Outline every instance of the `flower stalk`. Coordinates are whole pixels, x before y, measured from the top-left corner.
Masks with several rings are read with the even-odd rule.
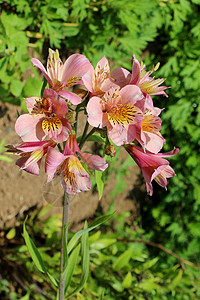
[[[59,300],[64,300],[65,288],[65,278],[64,265],[65,264],[64,257],[64,243],[66,242],[67,245],[68,233],[68,228],[67,226],[66,233],[66,237],[65,235],[66,240],[64,240],[64,237],[62,233],[61,249],[61,253],[60,268],[60,274],[59,291]],[[63,209],[62,228],[62,232],[63,232],[66,225],[69,221],[69,213],[70,199],[69,195],[65,190],[64,192]]]

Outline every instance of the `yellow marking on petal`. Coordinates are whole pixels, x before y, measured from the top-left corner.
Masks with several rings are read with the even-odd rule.
[[[81,81],[81,77],[75,76],[71,76],[73,77],[70,77],[67,81],[65,85],[66,87],[70,87],[76,84],[80,81]]]
[[[69,162],[68,160],[68,165],[69,171],[75,173],[73,172],[80,173],[78,174],[82,176],[86,175],[86,172],[78,158],[74,156],[75,157],[70,157]]]
[[[142,111],[141,113],[134,105],[127,104],[117,107],[113,107],[108,113],[108,118],[112,125],[114,126],[117,124],[119,124],[123,126],[123,127],[127,125],[135,123],[135,117],[139,115],[143,116],[142,115]]]
[[[34,162],[38,162],[43,156],[44,153],[43,150],[37,150],[33,151],[28,159],[25,164],[24,167],[21,168],[24,169],[26,168]],[[28,153],[23,153],[25,154],[20,156],[25,156],[26,158],[27,154]]]
[[[146,115],[148,116],[144,116],[144,120],[142,122],[142,130],[148,132],[155,132],[157,133],[160,129],[161,125],[160,127],[161,122],[159,117],[152,115]]]
[[[149,94],[157,92],[157,90],[158,86],[164,82],[166,80],[162,78],[161,79],[157,79],[155,80],[152,78],[153,79],[145,82],[140,86],[141,90],[147,92]]]
[[[70,171],[68,167],[68,164],[66,164],[66,166],[63,172],[63,174],[64,180],[67,186],[71,189],[75,191],[77,190],[77,182],[75,174],[71,172]]]
[[[62,123],[60,119],[56,117],[52,117],[50,118],[45,118],[42,122],[42,127],[43,131],[47,134],[49,134],[49,132],[53,131],[57,131],[57,135],[58,134],[61,132],[62,128]]]

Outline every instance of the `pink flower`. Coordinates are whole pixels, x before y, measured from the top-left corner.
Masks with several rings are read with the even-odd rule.
[[[110,67],[108,61],[105,56],[97,63],[95,70],[91,64],[89,70],[82,78],[83,81],[90,93],[90,97],[95,96],[102,97],[106,91],[108,91],[111,87],[116,88],[120,87],[119,86],[109,80],[110,72]]]
[[[144,150],[134,145],[126,145],[125,148],[141,169],[145,180],[146,182],[147,191],[150,195],[150,197],[153,193],[152,181],[155,180],[158,184],[166,189],[167,187],[167,178],[169,178],[175,176],[175,173],[173,169],[169,166],[169,162],[165,159],[162,157],[170,157],[175,155],[179,150],[180,149],[176,148],[172,151],[171,152],[154,154],[148,151],[144,152]]]
[[[157,116],[160,114],[161,110],[157,108],[151,107],[148,103],[144,106],[146,107],[144,111],[144,121],[143,119],[141,123],[136,124],[136,138],[141,145],[149,151],[153,153],[158,153],[162,148],[165,141],[165,140],[161,135],[160,133],[162,120]]]
[[[70,194],[74,194],[78,193],[82,191],[88,191],[91,187],[91,183],[89,175],[86,171],[77,157],[76,153],[77,151],[81,158],[88,166],[92,168],[100,171],[104,171],[108,166],[104,159],[99,156],[81,152],[79,148],[74,134],[71,134],[69,138],[66,143],[63,153],[62,153],[50,147],[47,153],[46,160],[45,168],[46,166],[46,172],[48,175],[48,182],[52,180],[56,175],[62,175],[62,185],[63,189]]]
[[[44,90],[43,98],[36,97],[26,98],[27,108],[30,114],[24,114],[19,117],[16,122],[15,127],[17,134],[21,137],[23,141],[28,142],[42,140],[44,140],[46,136],[58,143],[62,142],[68,139],[71,130],[71,126],[69,122],[63,117],[68,111],[68,107],[66,101],[58,96],[56,92],[51,89]]]
[[[136,135],[136,129],[135,124],[143,120],[143,115],[142,108],[144,104],[143,96],[140,90],[137,86],[130,85],[121,89],[120,91],[115,89],[111,89],[107,92],[106,92],[102,98],[96,97],[92,97],[89,101],[87,106],[88,120],[89,124],[93,126],[102,128],[106,126],[107,127],[108,135],[115,144],[119,146],[123,144],[131,143],[135,139]]]
[[[20,156],[20,158],[16,161],[16,165],[17,165],[22,169],[32,174],[39,175],[39,171],[42,158],[47,152],[48,148],[55,147],[56,143],[55,142],[50,140],[45,140],[47,141],[27,142],[16,145],[10,145],[8,151],[16,154]]]
[[[121,87],[121,88],[129,84],[132,85],[136,85],[140,88],[143,93],[145,97],[147,97],[148,101],[152,104],[152,101],[150,95],[160,95],[162,94],[168,97],[166,93],[163,91],[168,87],[166,86],[159,86],[166,80],[162,78],[157,79],[153,79],[155,78],[150,75],[159,68],[159,64],[152,68],[152,70],[147,72],[145,70],[145,64],[144,66],[142,62],[141,66],[138,61],[133,54],[133,59],[132,74],[128,71],[125,69],[121,68],[117,68],[112,71],[110,75],[110,80]]]
[[[82,84],[82,76],[88,71],[90,67],[90,63],[88,59],[84,55],[78,54],[74,54],[69,57],[63,64],[60,58],[59,59],[59,54],[58,50],[54,51],[49,48],[49,54],[47,64],[47,71],[44,67],[41,62],[37,59],[33,58],[31,61],[35,67],[40,69],[47,80],[50,88],[54,90],[61,96],[69,100],[72,104],[76,105],[81,103],[82,99],[74,93],[63,90],[64,88],[73,86],[77,84]]]

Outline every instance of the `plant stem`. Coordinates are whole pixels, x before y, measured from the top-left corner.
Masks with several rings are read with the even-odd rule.
[[[83,146],[85,142],[85,141],[98,129],[94,127],[87,135],[84,139],[81,139],[81,141],[79,145],[79,147],[81,150]]]
[[[59,300],[64,300],[65,288],[65,273],[63,273],[64,263],[64,246],[63,233],[62,235],[61,253],[60,270],[60,275],[59,292]],[[70,199],[69,194],[64,191],[63,211],[62,228],[62,234],[63,232],[63,230],[66,223],[68,223],[69,219],[69,211]],[[67,226],[66,233],[66,242],[67,244],[68,232],[68,228]]]
[[[87,131],[89,127],[89,123],[87,121],[85,125],[85,126],[81,139],[79,146],[80,149],[80,146],[83,146],[87,132]]]

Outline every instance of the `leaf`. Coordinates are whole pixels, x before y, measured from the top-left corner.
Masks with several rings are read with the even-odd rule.
[[[95,174],[97,186],[97,188],[99,196],[99,201],[102,197],[104,185],[104,181],[102,179],[103,173],[104,172],[95,170]]]
[[[34,243],[29,236],[25,226],[26,219],[23,225],[23,230],[25,242],[29,252],[31,256],[33,261],[40,272],[45,273],[46,273],[46,269],[44,263],[40,254]]]
[[[81,230],[74,235],[70,241],[67,248],[68,248],[68,256],[69,254],[72,250],[75,245],[79,239],[84,233],[89,232],[101,224],[105,222],[112,217],[114,213],[113,213],[105,216],[103,216],[101,217],[96,220],[90,224],[90,226],[86,229]]]
[[[98,240],[91,245],[92,250],[93,249],[100,250],[110,246],[111,245],[115,243],[116,243],[116,239],[100,239]]]
[[[81,242],[81,248],[82,266],[82,273],[81,280],[79,285],[73,292],[69,294],[66,298],[67,299],[80,291],[84,286],[87,280],[89,272],[89,248],[88,237],[88,233],[87,231],[82,235]],[[87,229],[87,222],[85,222],[84,230],[85,229]]]
[[[128,272],[124,279],[122,283],[122,285],[124,288],[128,288],[131,287],[132,281],[132,277],[131,272]]]
[[[70,285],[74,270],[75,266],[76,266],[77,260],[80,250],[80,245],[78,245],[73,251],[70,256],[68,260],[68,264],[66,269],[66,273],[65,288],[65,293],[66,293],[68,288]]]
[[[172,284],[173,287],[177,286],[180,282],[182,278],[183,272],[182,268],[181,270],[180,268],[178,275],[173,279]]]
[[[156,264],[159,259],[158,257],[155,258],[146,262],[142,265],[143,270],[151,268],[154,264]]]
[[[10,230],[9,231],[6,235],[6,238],[9,239],[13,239],[15,237],[16,233],[16,229],[14,228],[13,228]]]
[[[21,81],[17,80],[12,79],[14,80],[11,81],[10,90],[11,92],[14,96],[19,97],[21,95],[22,89],[24,85]]]
[[[105,143],[105,141],[101,136],[97,134],[94,134],[88,138],[87,141],[97,142],[104,143]]]
[[[129,248],[131,249],[126,250],[124,253],[119,256],[113,265],[113,269],[116,270],[121,270],[121,269],[129,264],[129,261],[132,255],[133,249],[134,248]]]
[[[39,271],[46,274],[54,285],[57,287],[58,285],[56,280],[46,269],[40,253],[38,249],[36,247],[34,243],[29,236],[27,231],[26,230],[25,224],[26,220],[25,219],[23,226],[23,230],[25,242],[32,259]]]

